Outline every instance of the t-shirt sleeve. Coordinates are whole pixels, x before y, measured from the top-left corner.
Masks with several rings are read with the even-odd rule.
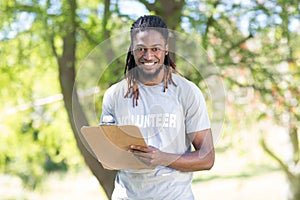
[[[192,133],[197,131],[201,131],[210,128],[210,122],[207,110],[205,99],[201,91],[194,83],[190,83],[191,85],[190,90],[187,91],[186,98],[185,122],[186,128],[186,133]]]
[[[112,92],[113,88],[109,88],[104,94],[103,98],[102,107],[102,111],[100,119],[100,125],[104,123],[112,123],[107,120],[112,120],[114,119],[113,104],[114,102],[112,96]]]

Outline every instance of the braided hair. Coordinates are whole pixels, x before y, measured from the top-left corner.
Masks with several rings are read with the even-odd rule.
[[[132,24],[130,33],[131,35],[131,42],[139,31],[152,30],[158,31],[162,35],[166,42],[168,41],[168,37],[169,35],[167,27],[164,21],[160,17],[151,15],[146,15],[139,18]],[[132,70],[138,66],[135,62],[133,53],[130,47],[127,55],[125,67],[124,72],[124,76],[127,81],[128,85],[127,91],[124,97],[126,98],[133,97],[133,107],[138,105],[139,94],[138,83],[138,77],[137,70]],[[176,73],[176,65],[170,57],[169,53],[165,55],[164,62],[164,71],[165,69],[164,78],[164,85],[163,92],[165,92],[168,87],[168,83],[170,83],[176,86],[176,85],[172,79],[172,72],[175,71]]]

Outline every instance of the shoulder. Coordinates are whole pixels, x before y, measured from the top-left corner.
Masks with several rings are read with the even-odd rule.
[[[124,79],[123,79],[117,83],[114,84],[109,87],[105,92],[105,96],[114,95],[116,95],[120,93],[124,93],[125,90],[127,86],[127,81]]]
[[[180,91],[181,90],[182,92],[186,92],[188,93],[192,92],[193,93],[197,93],[201,92],[200,88],[193,82],[182,76],[178,74],[174,74],[176,73],[172,74],[173,81],[174,81]]]
[[[195,108],[202,107],[205,103],[205,99],[203,94],[200,88],[193,82],[182,76],[177,74],[172,74],[173,80],[177,86],[175,87],[174,87],[178,96],[179,100],[182,104],[185,110],[191,107]]]
[[[124,80],[119,81],[119,82],[112,85],[106,90],[103,97],[102,108],[106,112],[108,112],[107,110],[111,110],[109,112],[113,112],[112,111],[117,99],[119,99],[125,95],[125,90],[127,86],[127,81],[123,79]]]

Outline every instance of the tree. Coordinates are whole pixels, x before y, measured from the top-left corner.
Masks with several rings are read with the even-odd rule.
[[[254,91],[256,95],[260,97],[260,103],[267,105],[259,112],[258,120],[262,120],[264,116],[270,116],[279,124],[289,127],[288,132],[291,142],[293,158],[289,161],[282,159],[271,150],[263,139],[262,146],[279,164],[288,177],[292,195],[291,199],[299,199],[299,154],[299,81],[299,47],[295,44],[299,43],[299,32],[290,30],[294,21],[299,21],[299,3],[295,1],[256,1],[236,3],[212,0],[204,2],[198,1],[169,0],[171,1],[157,0],[153,1],[139,0],[150,12],[161,16],[167,23],[170,29],[183,31],[201,36],[201,44],[210,56],[206,63],[208,67],[217,65],[228,87],[240,93]],[[32,23],[36,29],[30,27],[2,40],[17,47],[25,52],[30,43],[22,38],[20,32],[26,32],[30,34],[34,44],[42,43],[46,54],[53,56],[46,66],[53,64],[53,59],[57,62],[60,87],[64,97],[63,99],[73,133],[78,146],[86,162],[103,187],[109,197],[113,189],[113,183],[115,172],[105,170],[88,151],[80,139],[78,127],[90,124],[88,119],[79,100],[75,80],[79,62],[95,46],[109,37],[115,30],[119,30],[123,21],[129,22],[133,19],[129,16],[124,16],[118,9],[118,0],[113,4],[108,0],[99,2],[93,1],[84,4],[78,0],[62,0],[55,4],[51,1],[27,1],[23,3],[16,1],[0,2],[6,10],[0,21],[4,33],[9,25],[16,20],[16,15],[26,13],[34,19]],[[110,69],[110,73],[116,75],[112,79],[106,78],[108,85],[116,81],[120,77],[119,63]],[[204,78],[190,70],[185,73],[195,82],[199,83]],[[113,48],[105,49],[107,60],[115,56]],[[11,71],[5,75],[1,75],[1,79],[8,80],[16,75]],[[19,61],[25,61],[28,53],[17,55]],[[175,52],[175,40],[172,40],[170,46],[171,51]],[[3,66],[0,70],[5,72],[10,71]],[[0,49],[1,53],[8,53],[6,49]],[[103,6],[103,12],[99,11],[99,5]],[[7,160],[8,158],[0,157],[0,160]],[[2,80],[1,85],[8,87]],[[14,39],[20,40],[17,45]],[[287,121],[282,121],[283,117]]]
[[[82,43],[84,36],[88,41],[94,45],[110,37],[110,30],[106,27],[111,16],[110,4],[109,0],[104,0],[104,11],[102,20],[95,18],[98,13],[94,14],[95,8],[93,6],[87,9],[93,14],[88,15],[89,21],[95,24],[88,24],[82,21],[85,16],[78,14],[78,2],[74,0],[59,1],[59,4],[54,4],[50,0],[44,3],[38,2],[28,2],[26,3],[12,2],[3,3],[5,10],[10,11],[6,13],[7,19],[14,21],[14,16],[20,13],[27,13],[34,18],[33,24],[39,24],[41,30],[31,30],[36,32],[32,34],[39,38],[43,38],[57,61],[59,82],[63,96],[63,100],[65,105],[71,127],[78,147],[90,169],[97,178],[103,187],[109,198],[113,189],[113,183],[115,175],[115,171],[106,171],[102,166],[87,149],[80,137],[78,128],[89,123],[87,118],[84,113],[78,99],[77,89],[75,84],[76,72],[76,63],[78,56],[83,53],[77,51],[77,46]],[[102,25],[102,36],[99,38],[93,30],[97,23]],[[113,56],[113,49],[107,49],[107,56]],[[159,13],[165,7],[160,6]],[[178,14],[182,6],[176,12],[178,19]],[[3,20],[3,28],[7,22]],[[25,59],[20,57],[19,62]],[[163,0],[160,4],[165,4]],[[19,38],[18,34],[14,37]],[[176,1],[171,1],[175,4]],[[95,7],[98,3],[94,4]],[[33,26],[29,27],[30,30]]]
[[[62,13],[68,13],[68,15],[62,17],[62,21],[58,25],[57,32],[53,32],[50,36],[50,42],[53,52],[53,53],[57,60],[59,69],[59,79],[66,109],[68,114],[69,121],[71,125],[78,147],[86,163],[101,184],[107,195],[109,198],[111,196],[113,189],[113,184],[115,176],[115,171],[111,171],[105,170],[101,164],[96,159],[87,149],[79,135],[80,133],[78,127],[89,124],[80,104],[75,83],[76,71],[75,65],[76,61],[76,49],[77,43],[76,38],[78,26],[76,13],[77,5],[77,0],[62,1]],[[60,56],[55,45],[55,36],[62,40],[62,52]],[[47,25],[50,32],[52,28],[56,28],[54,23],[54,27]],[[109,1],[106,1],[106,6],[109,6]],[[105,12],[105,20],[107,17],[107,12]]]
[[[265,89],[261,93],[262,100],[269,108],[259,116],[262,117],[268,116],[273,118],[279,124],[285,127],[290,144],[291,158],[284,158],[278,155],[270,148],[264,139],[261,140],[262,147],[278,164],[287,177],[290,189],[288,198],[292,200],[299,199],[300,197],[300,148],[299,127],[300,112],[299,108],[300,100],[299,96],[300,74],[299,62],[300,54],[300,49],[298,45],[300,37],[299,32],[294,31],[291,25],[294,20],[299,20],[299,3],[278,1],[273,5],[281,9],[281,11],[272,13],[269,11],[264,14],[271,16],[275,15],[282,21],[272,27],[267,28],[263,31],[264,35],[262,36],[261,43],[265,46],[260,53],[266,58],[266,63],[261,63],[260,67],[264,69],[263,64],[269,66],[264,71],[265,79],[258,82],[256,87]],[[278,51],[271,51],[276,48]],[[264,4],[260,6],[266,8]],[[273,32],[273,36],[269,35]]]
[[[64,96],[64,100],[68,114],[70,123],[78,146],[86,162],[105,190],[108,197],[111,195],[113,188],[113,183],[115,175],[115,171],[111,171],[105,170],[99,162],[90,153],[85,147],[80,139],[78,131],[78,126],[88,125],[88,121],[85,116],[78,99],[75,82],[75,72],[76,50],[76,33],[78,26],[76,20],[76,0],[70,0],[62,4],[65,11],[69,11],[70,15],[66,16],[61,24],[62,29],[58,29],[59,33],[64,33],[60,35],[63,44],[62,49],[62,55],[58,54],[56,49],[54,40],[55,35],[50,36],[52,49],[54,54],[57,59],[59,68],[59,79],[61,84],[62,92]],[[105,1],[105,9],[103,21],[103,32],[105,37],[109,37],[109,32],[106,28],[106,24],[110,14],[109,8],[110,4],[110,1]],[[166,13],[162,12],[161,8],[167,8],[163,6],[157,10],[164,14],[165,18],[175,16],[178,18],[183,1],[182,0],[179,9],[175,5],[176,11],[175,13],[172,9]],[[111,48],[109,49],[108,56],[112,56]],[[161,5],[166,1],[160,1]],[[176,1],[172,1],[173,4],[177,4]],[[172,26],[175,26],[174,22]],[[77,124],[73,123],[76,121]],[[79,117],[75,119],[74,117]]]
[[[203,47],[209,51],[212,55],[211,59],[221,68],[224,75],[224,79],[230,88],[242,93],[255,92],[256,97],[260,97],[258,102],[265,105],[257,109],[257,119],[262,120],[266,117],[270,117],[278,124],[287,127],[287,133],[291,147],[291,152],[292,158],[283,158],[279,156],[270,149],[263,135],[261,142],[263,149],[275,160],[286,175],[290,186],[290,194],[289,199],[300,199],[300,172],[299,119],[300,115],[299,108],[299,86],[300,82],[299,73],[299,62],[300,50],[298,45],[300,36],[299,33],[292,25],[298,23],[300,18],[299,11],[299,2],[291,1],[275,1],[269,2],[265,1],[261,1],[237,4],[220,1],[215,1],[210,4],[203,4],[199,3],[198,7],[204,7],[206,13],[204,26],[199,23],[194,22],[192,17],[191,22],[194,28],[199,28],[199,32],[203,34]],[[243,23],[247,25],[243,30],[239,22]],[[233,77],[233,73],[238,75]]]
[[[57,4],[52,4],[52,2],[48,1],[44,4],[40,2],[32,2],[22,3],[10,1],[5,3],[3,1],[3,9],[7,10],[4,20],[1,20],[1,25],[9,30],[10,27],[6,25],[10,21],[14,22],[16,16],[25,13],[29,16],[32,16],[34,20],[30,23],[27,31],[31,34],[33,41],[44,39],[43,45],[47,44],[45,50],[51,50],[57,62],[58,68],[58,73],[59,81],[63,95],[63,98],[71,127],[74,132],[75,139],[79,149],[89,168],[98,179],[108,196],[110,196],[112,192],[115,172],[104,170],[100,163],[90,153],[83,144],[80,138],[77,126],[88,125],[88,121],[78,102],[77,90],[74,87],[76,72],[76,66],[78,37],[79,27],[78,23],[79,19],[76,13],[77,9],[77,2],[72,0],[68,1],[60,1],[61,5]],[[23,30],[19,32],[15,31],[15,35],[11,38],[7,36],[7,43],[13,44],[13,40],[19,41],[23,46],[18,49],[21,53],[20,57],[17,57],[16,62],[23,62],[28,58],[21,56],[29,47],[28,54],[33,55],[30,44],[30,39],[21,41]],[[4,164],[10,162],[12,158],[7,154],[2,157]],[[29,129],[24,129],[24,132],[31,132],[32,126],[30,121],[29,124]],[[32,132],[37,135],[39,130],[34,129]],[[46,55],[50,51],[43,51]],[[2,70],[10,66],[3,66]],[[34,186],[38,181],[33,181]],[[76,105],[72,109],[72,103]],[[43,155],[40,159],[43,163]],[[106,10],[109,8],[109,4],[105,4],[108,6]],[[37,25],[40,29],[35,29]],[[74,115],[76,118],[76,125],[75,122]],[[1,34],[5,34],[4,30]],[[37,63],[37,59],[33,61]]]
[[[16,2],[1,2],[1,11],[5,11],[1,19],[1,39],[0,43],[1,49],[1,58],[3,61],[0,66],[1,72],[1,98],[3,102],[1,105],[1,148],[0,165],[1,172],[17,175],[22,179],[25,187],[36,188],[42,182],[45,173],[49,173],[55,171],[65,171],[74,167],[71,163],[76,160],[71,156],[78,154],[68,132],[63,135],[57,132],[55,127],[59,127],[63,130],[67,130],[68,126],[63,122],[65,118],[65,113],[60,110],[64,107],[59,101],[62,96],[56,95],[59,91],[59,84],[57,80],[57,71],[53,66],[53,60],[49,55],[52,51],[44,42],[43,38],[38,36],[43,35],[43,31],[39,32],[36,30],[44,30],[40,18],[34,20],[34,15],[31,13],[30,8]],[[36,11],[38,14],[40,11],[37,6]],[[49,102],[53,102],[53,104],[48,106]],[[36,35],[37,31],[40,35]]]

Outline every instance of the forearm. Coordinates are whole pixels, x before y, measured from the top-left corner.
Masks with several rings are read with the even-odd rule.
[[[166,155],[167,157],[166,161],[167,161],[164,165],[177,170],[182,171],[194,171],[207,170],[211,169],[214,163],[214,150],[212,149],[208,152],[206,152],[199,150],[181,155],[171,154]]]
[[[213,166],[214,162],[215,155],[212,137],[210,129],[199,131],[189,135],[194,147],[195,151],[186,153],[181,155],[182,154],[175,154],[163,152],[156,148],[152,146],[147,146],[147,147],[136,145],[131,145],[131,152],[141,161],[150,166],[154,167],[159,165],[166,166],[173,168],[180,171],[191,171],[208,170]]]

